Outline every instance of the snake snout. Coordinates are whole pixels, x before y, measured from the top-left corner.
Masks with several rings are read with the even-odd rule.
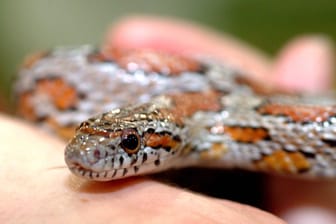
[[[65,153],[64,159],[65,157],[65,162],[69,168],[76,167],[81,165],[81,160],[80,162],[81,155],[80,151],[73,147],[72,146],[71,144],[70,144],[66,147],[64,155]]]

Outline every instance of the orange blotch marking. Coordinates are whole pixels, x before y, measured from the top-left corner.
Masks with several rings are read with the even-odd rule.
[[[173,102],[174,109],[171,110],[172,113],[178,117],[182,117],[189,116],[193,115],[195,112],[200,111],[217,111],[221,109],[220,98],[221,97],[220,93],[213,91],[210,91],[206,92],[201,92],[189,93],[191,92],[170,95],[171,98]]]
[[[235,80],[238,84],[245,85],[249,86],[255,93],[263,95],[269,95],[277,93],[281,93],[282,92],[278,90],[271,86],[262,84],[262,83],[245,76],[241,75],[239,76],[237,76]]]
[[[182,144],[178,141],[173,139],[173,137],[168,134],[164,133],[165,134],[147,133],[146,133],[144,137],[144,143],[145,145],[150,147],[155,148],[161,147],[167,149],[176,150],[178,149],[180,144]]]
[[[37,52],[30,55],[25,58],[22,66],[23,68],[27,68],[28,69],[33,67],[36,63],[36,62],[45,57],[48,53],[49,52],[42,51],[41,52]]]
[[[171,102],[170,108],[162,108],[158,109],[159,114],[155,115],[157,119],[167,119],[183,127],[185,118],[191,116],[195,113],[199,111],[217,111],[221,109],[220,98],[221,94],[213,90],[205,92],[189,92],[174,94],[167,95],[167,100],[170,100]]]
[[[301,106],[274,104],[270,103],[260,107],[258,110],[259,113],[266,115],[285,116],[289,117],[292,121],[299,122],[322,122],[328,120],[331,116],[335,116],[336,114],[336,107],[330,106],[324,106],[326,107],[318,106]]]
[[[46,95],[50,97],[50,99],[54,104],[56,107],[62,110],[68,109],[74,106],[78,100],[77,92],[76,91],[73,87],[68,84],[63,80],[59,78],[55,78],[57,79],[45,79],[38,81],[36,88],[36,94]]]
[[[32,99],[32,95],[34,95],[30,92],[25,92],[18,97],[18,103],[17,107],[18,109],[18,113],[25,118],[29,120],[36,121],[38,118],[37,114],[36,114],[33,106],[31,101]]]
[[[51,126],[53,131],[57,133],[56,134],[62,138],[62,139],[69,140],[75,135],[76,126],[75,125],[71,126],[66,126],[66,127],[58,125],[60,124],[56,122],[57,121],[51,118],[48,118],[46,121],[47,124]]]
[[[264,140],[270,137],[268,132],[266,129],[262,128],[243,127],[235,126],[224,126],[223,132],[227,134],[234,140],[240,142],[249,143],[253,143],[257,142],[261,140]]]
[[[260,170],[270,171],[280,173],[291,173],[293,174],[307,170],[311,167],[309,162],[302,153],[298,152],[288,152],[281,150],[277,150],[279,151],[276,151],[270,155],[266,156],[260,160],[255,163],[256,167]]]
[[[203,151],[200,154],[201,159],[205,160],[209,160],[218,159],[222,158],[225,153],[227,152],[227,148],[226,145],[218,143],[214,143],[211,148],[211,149]]]
[[[112,59],[116,61],[119,65],[125,69],[131,70],[136,69],[141,69],[147,72],[154,72],[163,74],[168,75],[177,75],[183,72],[190,71],[197,71],[201,70],[201,65],[197,61],[178,55],[155,51],[150,49],[124,50],[114,48],[111,52],[112,52]]]

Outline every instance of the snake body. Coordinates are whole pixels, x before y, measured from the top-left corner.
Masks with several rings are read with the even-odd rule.
[[[194,166],[236,168],[310,178],[336,178],[336,100],[332,98],[281,94],[268,88],[266,83],[260,84],[251,80],[241,72],[237,70],[209,59],[196,60],[148,50],[118,51],[110,58],[88,46],[72,49],[60,49],[31,57],[20,72],[16,87],[19,110],[23,116],[59,133],[69,139],[75,126],[81,122],[65,150],[65,161],[69,168],[75,175],[92,180],[105,181],[156,172],[172,168]]]

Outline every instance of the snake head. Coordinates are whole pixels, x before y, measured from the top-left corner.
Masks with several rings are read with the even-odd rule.
[[[174,117],[168,112],[159,107],[155,104],[148,103],[140,106],[131,106],[120,109],[116,109],[84,121],[77,129],[75,136],[66,147],[65,152],[65,161],[69,168],[75,175],[89,179],[99,181],[106,181],[160,171],[176,165],[181,151],[184,147],[184,141],[185,137],[184,128],[174,122]]]

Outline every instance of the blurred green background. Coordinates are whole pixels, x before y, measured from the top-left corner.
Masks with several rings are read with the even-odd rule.
[[[120,18],[135,13],[177,17],[194,21],[221,31],[230,33],[264,50],[272,55],[289,39],[299,34],[310,33],[319,33],[328,34],[334,41],[336,36],[336,1],[325,0],[315,1],[292,1],[288,0],[280,1],[258,0],[175,0],[160,1],[156,0],[137,0],[133,1],[119,0],[98,0],[94,1],[84,0],[60,0],[56,1],[38,0],[23,1],[19,0],[0,0],[0,95],[3,101],[8,101],[11,87],[10,83],[17,68],[24,56],[28,53],[61,45],[76,45],[88,43],[99,44],[108,26]]]

